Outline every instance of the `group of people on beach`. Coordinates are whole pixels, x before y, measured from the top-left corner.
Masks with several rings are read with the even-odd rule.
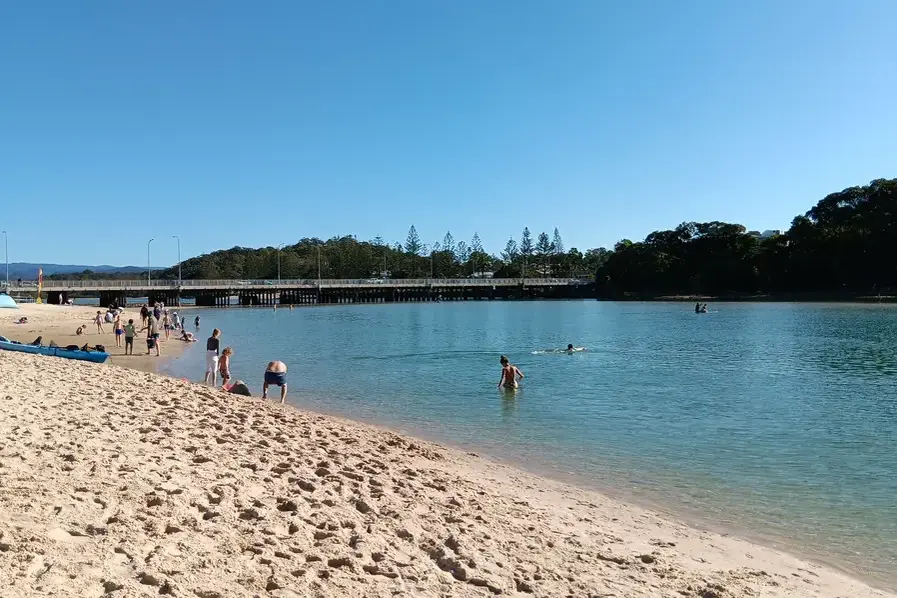
[[[233,384],[229,384],[231,377],[230,367],[234,350],[229,346],[222,349],[220,339],[222,332],[216,327],[206,342],[206,368],[203,382],[216,387],[218,375],[221,379],[221,388],[231,393],[252,396],[247,386],[242,380],[237,380]],[[264,373],[262,399],[267,398],[269,386],[279,386],[281,403],[285,402],[287,391],[287,366],[281,361],[270,361]]]
[[[126,323],[123,317],[124,309],[116,305],[110,305],[105,314],[99,310],[91,321],[96,327],[98,334],[106,334],[104,324],[111,324],[115,339],[116,347],[124,347],[126,355],[133,355],[134,340],[139,332],[146,331],[147,356],[155,349],[157,356],[161,356],[161,347],[160,342],[163,333],[166,340],[171,340],[173,332],[180,331],[180,336],[175,336],[176,340],[187,342],[196,342],[195,334],[186,330],[186,317],[179,316],[177,311],[166,309],[163,303],[155,303],[151,309],[147,303],[140,308],[141,328],[137,328],[134,319],[128,319]],[[86,333],[88,326],[82,325],[76,329],[75,336],[80,336]],[[200,317],[196,316],[195,325],[199,327]]]

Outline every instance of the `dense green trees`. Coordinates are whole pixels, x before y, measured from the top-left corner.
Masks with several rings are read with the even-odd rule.
[[[284,246],[279,253],[281,277],[285,279],[317,279],[319,264],[321,278],[369,278],[385,276],[396,278],[434,277],[443,278],[478,276],[485,272],[494,272],[495,276],[522,277],[525,258],[531,261],[527,276],[552,276],[592,275],[599,264],[574,250],[568,255],[555,250],[561,236],[555,228],[553,243],[545,232],[540,234],[538,243],[534,245],[527,229],[521,243],[529,242],[531,256],[527,257],[514,248],[510,258],[500,259],[485,252],[478,234],[474,234],[470,241],[456,241],[450,231],[441,240],[428,245],[422,241],[414,226],[411,226],[404,245],[397,243],[391,246],[378,237],[372,241],[359,241],[350,236],[328,239],[306,238],[291,246]],[[184,279],[277,279],[278,250],[272,247],[257,249],[236,247],[188,259],[181,265]],[[177,277],[177,267],[153,275],[169,279]]]
[[[428,245],[411,226],[404,244],[386,242],[381,238],[361,242],[350,236],[327,239],[306,238],[279,251],[281,277],[288,278],[316,279],[319,271],[322,278],[430,277],[442,278],[476,276],[488,271],[501,278],[561,276],[595,277],[598,294],[611,297],[629,293],[645,296],[670,295],[806,292],[897,293],[897,179],[879,180],[829,195],[805,214],[795,218],[787,231],[767,238],[740,225],[721,222],[686,222],[671,230],[655,231],[638,243],[624,238],[611,249],[566,250],[558,229],[534,235],[525,227],[519,239],[510,238],[498,257],[486,252],[477,233],[468,241],[458,240],[448,231],[440,241]],[[183,264],[183,278],[232,279],[277,279],[278,250],[272,247],[253,249],[237,247],[187,259]],[[176,279],[177,267],[153,274],[154,278]],[[80,278],[110,277],[85,271]],[[132,274],[118,277],[140,278]]]
[[[880,179],[862,187],[852,187],[826,197],[804,215],[796,217],[786,232],[766,238],[747,232],[743,226],[719,222],[681,224],[673,230],[651,232],[642,242],[620,241],[611,253],[604,255],[596,276],[600,293],[614,295],[626,292],[653,295],[688,294],[814,292],[839,292],[862,293],[893,292],[897,285],[897,266],[895,262],[897,246],[897,179],[887,180]]]

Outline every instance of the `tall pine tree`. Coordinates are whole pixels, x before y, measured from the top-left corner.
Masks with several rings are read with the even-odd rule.
[[[404,248],[407,253],[415,256],[419,256],[423,248],[420,238],[414,225],[412,225],[409,230]]]

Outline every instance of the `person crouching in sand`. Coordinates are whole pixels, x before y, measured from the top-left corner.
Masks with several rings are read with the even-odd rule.
[[[287,367],[282,361],[273,361],[268,364],[264,375],[263,392],[262,398],[267,398],[267,393],[269,385],[275,385],[280,387],[281,391],[281,403],[284,403],[287,392],[287,382],[286,377]]]
[[[500,358],[500,362],[502,366],[501,378],[498,387],[508,390],[517,389],[519,386],[518,381],[523,379],[524,375],[520,369],[510,364],[508,358],[502,355]]]

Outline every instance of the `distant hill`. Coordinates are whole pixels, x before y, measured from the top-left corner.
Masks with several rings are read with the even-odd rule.
[[[86,270],[102,274],[125,274],[134,273],[135,275],[146,272],[146,267],[132,266],[119,266],[101,265],[95,266],[81,265],[41,264],[29,263],[9,263],[9,275],[10,279],[22,278],[26,280],[36,280],[38,272],[38,268],[42,268],[45,277],[57,274],[71,274],[80,273]],[[0,262],[0,277],[5,277],[5,264]],[[154,271],[161,268],[153,268]]]

